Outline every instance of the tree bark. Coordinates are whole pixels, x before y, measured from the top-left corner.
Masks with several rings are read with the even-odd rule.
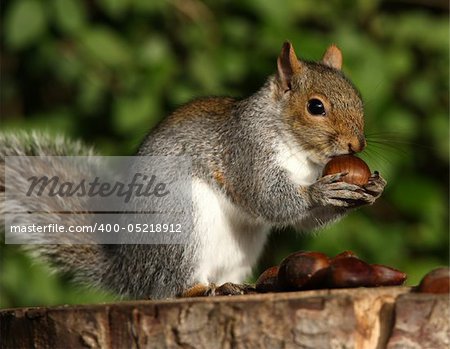
[[[121,302],[112,304],[8,309],[0,311],[2,348],[227,348],[356,348],[360,349],[403,348],[448,348],[450,343],[449,308],[449,295],[415,294],[405,287],[382,287],[378,288],[367,288],[262,294],[240,296],[181,299],[161,301],[143,301]]]

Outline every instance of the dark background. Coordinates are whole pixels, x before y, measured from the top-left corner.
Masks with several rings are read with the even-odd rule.
[[[379,170],[388,181],[388,188],[376,204],[353,213],[342,221],[316,234],[300,235],[290,231],[274,232],[255,275],[265,267],[277,263],[291,251],[302,249],[318,250],[331,254],[350,248],[369,262],[388,264],[407,272],[410,284],[416,284],[424,273],[439,265],[448,265],[449,251],[449,171],[449,60],[449,34],[448,1],[426,0],[366,1],[362,0],[298,1],[244,0],[240,1],[160,0],[56,0],[51,1],[17,0],[1,2],[1,130],[37,129],[84,140],[106,155],[131,155],[143,137],[158,121],[178,106],[198,96],[221,95],[244,97],[256,91],[276,68],[276,59],[284,39],[292,41],[300,58],[319,60],[329,43],[336,43],[343,51],[345,72],[360,90],[365,100],[368,144],[363,156],[373,170]],[[50,274],[48,266],[33,261],[14,246],[1,245],[0,306],[9,306],[96,302],[113,299],[112,295],[70,284],[65,277]]]

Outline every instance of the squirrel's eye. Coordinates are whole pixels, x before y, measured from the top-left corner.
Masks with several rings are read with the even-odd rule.
[[[318,99],[314,98],[310,100],[309,99],[307,106],[307,108],[310,114],[318,116],[318,115],[322,115],[322,116],[326,114],[325,108],[323,102]]]

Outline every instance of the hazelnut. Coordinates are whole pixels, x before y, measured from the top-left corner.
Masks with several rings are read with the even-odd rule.
[[[347,175],[342,178],[342,181],[352,184],[362,186],[365,184],[367,184],[371,174],[370,170],[368,166],[364,161],[357,157],[352,155],[341,155],[333,158],[327,163],[323,171],[323,176],[332,174],[341,173],[347,173]]]
[[[278,276],[279,266],[274,266],[265,270],[259,277],[256,282],[255,287],[258,292],[274,292],[279,291],[278,280]]]
[[[286,257],[280,264],[278,275],[278,281],[281,288],[285,290],[298,290],[305,286],[311,279],[314,274],[320,270],[329,267],[329,259],[325,254],[317,252],[297,252]]]

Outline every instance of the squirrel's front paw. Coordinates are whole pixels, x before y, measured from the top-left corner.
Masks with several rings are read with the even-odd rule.
[[[344,182],[341,180],[347,173],[339,173],[337,174],[327,175],[321,178],[310,187],[311,198],[312,202],[319,206],[329,206],[347,208],[355,207],[368,204],[372,204],[380,195],[386,183],[376,172],[369,180],[369,182],[364,188],[357,185]]]
[[[366,192],[367,192],[373,196],[375,201],[380,195],[381,195],[387,183],[386,180],[379,175],[378,171],[375,171],[373,175],[369,178],[369,180],[367,184],[363,186]]]

